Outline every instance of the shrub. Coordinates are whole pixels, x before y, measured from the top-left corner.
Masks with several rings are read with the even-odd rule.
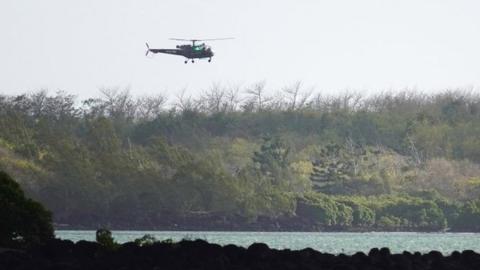
[[[101,245],[110,250],[116,249],[118,245],[113,239],[111,231],[110,231],[106,229],[98,229],[96,232],[96,239],[97,243],[101,244]]]

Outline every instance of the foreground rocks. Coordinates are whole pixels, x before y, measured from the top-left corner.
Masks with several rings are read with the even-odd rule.
[[[0,269],[14,270],[19,269],[87,269],[91,270],[100,269],[207,269],[211,270],[220,269],[333,269],[337,270],[372,269],[400,269],[404,270],[415,269],[450,269],[454,270],[467,269],[480,269],[480,254],[470,251],[455,252],[448,256],[444,256],[439,252],[435,251],[425,254],[404,252],[403,254],[391,254],[387,248],[373,249],[367,254],[360,252],[350,256],[321,253],[312,249],[306,249],[298,251],[270,249],[267,245],[259,243],[253,244],[247,248],[238,247],[233,245],[222,246],[208,243],[202,240],[188,241],[183,241],[176,243],[163,242],[140,246],[132,242],[120,245],[115,248],[108,248],[95,242],[80,241],[76,243],[66,240],[52,240],[46,244],[32,248],[24,252],[12,251],[7,251],[0,253]]]

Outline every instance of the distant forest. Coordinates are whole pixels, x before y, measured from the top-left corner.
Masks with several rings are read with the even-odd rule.
[[[182,92],[170,101],[165,96],[133,97],[128,91],[101,90],[101,98],[80,101],[64,91],[52,94],[42,91],[15,96],[0,95],[0,168],[14,177],[29,196],[41,202],[52,211],[57,228],[187,229],[334,230],[480,231],[480,95],[472,91],[455,90],[432,94],[408,91],[365,96],[346,92],[331,96],[311,93],[297,83],[270,95],[263,82],[244,88],[215,85],[194,97]]]

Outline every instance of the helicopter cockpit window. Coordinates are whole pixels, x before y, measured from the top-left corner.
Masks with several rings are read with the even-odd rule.
[[[205,49],[205,44],[199,44],[201,45],[197,45],[193,48],[195,49],[193,50],[200,51]]]

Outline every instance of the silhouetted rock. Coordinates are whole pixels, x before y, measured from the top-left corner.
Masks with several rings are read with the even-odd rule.
[[[368,253],[358,252],[352,255],[338,254],[338,255],[323,253],[310,248],[299,250],[278,250],[269,248],[265,243],[254,243],[247,248],[230,245],[222,246],[209,243],[203,240],[183,240],[177,243],[167,242],[156,242],[143,246],[133,242],[122,244],[112,250],[107,246],[95,242],[81,241],[74,243],[70,241],[54,239],[24,251],[7,251],[0,253],[0,269],[16,270],[25,269],[51,270],[55,269],[78,270],[86,269],[90,270],[131,269],[137,270],[146,269],[207,269],[211,270],[220,269],[296,269],[309,270],[319,269],[342,270],[378,270],[382,269],[403,270],[451,270],[480,269],[480,255],[472,250],[456,251],[446,256],[437,251],[432,251],[425,254],[406,252],[398,254],[392,254],[388,248],[373,248]]]

